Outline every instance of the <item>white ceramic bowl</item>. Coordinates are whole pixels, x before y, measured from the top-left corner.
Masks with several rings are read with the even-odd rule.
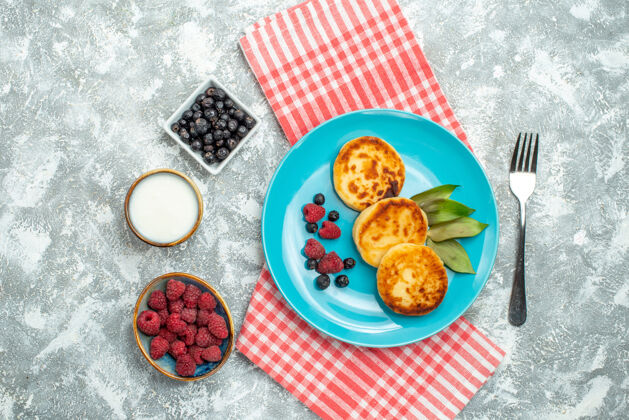
[[[212,76],[202,83],[164,123],[163,128],[176,142],[181,147],[211,174],[217,175],[238,152],[255,132],[260,124],[260,120],[254,115],[250,109],[237,99],[233,92],[226,88],[221,84]],[[182,142],[178,134],[171,130],[171,126],[181,118],[182,113],[189,109],[195,101],[196,97],[212,86],[223,89],[228,97],[232,99],[238,108],[239,108],[254,119],[256,123],[246,136],[242,138],[236,148],[230,152],[229,156],[221,162],[209,166],[203,159],[201,154],[192,150],[187,143]]]

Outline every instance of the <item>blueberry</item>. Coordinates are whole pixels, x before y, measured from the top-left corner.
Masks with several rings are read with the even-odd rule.
[[[194,112],[196,112],[201,110],[201,106],[199,104],[195,103],[189,108]]]
[[[178,124],[181,128],[186,127],[188,126],[188,122],[187,120],[182,118],[183,119],[181,119],[177,122]]]
[[[183,128],[179,130],[179,135],[181,139],[181,140],[187,143],[190,141],[191,137],[188,131],[184,128]]]
[[[220,101],[224,100],[226,96],[225,92],[221,89],[216,87],[212,95],[213,98]]]
[[[340,275],[335,278],[335,285],[340,288],[343,288],[349,285],[349,280],[347,276],[345,275]]]
[[[210,128],[210,127],[207,121],[203,118],[198,118],[200,119],[195,120],[195,127],[198,133],[202,136],[206,134]]]
[[[232,108],[234,105],[233,99],[227,98],[223,101],[226,108]]]
[[[224,130],[223,131],[223,139],[225,139],[225,140],[229,138],[230,136],[231,138],[231,133],[226,129]]]
[[[216,153],[217,158],[222,161],[228,157],[230,152],[229,151],[227,148],[223,147],[220,147]]]
[[[193,121],[203,117],[203,112],[199,110],[194,112],[192,118]]]
[[[204,161],[208,164],[213,164],[217,162],[217,158],[214,154],[214,153],[207,151],[209,152],[204,153],[203,156]]]
[[[218,115],[218,114],[215,109],[211,108],[204,110],[204,116],[208,121],[212,121],[216,119]]]
[[[203,137],[203,142],[205,145],[212,144],[213,144],[214,140],[212,134],[212,133],[207,132]]]
[[[237,147],[238,143],[239,143],[237,139],[233,138],[229,138],[226,142],[227,147],[231,150],[233,150]]]
[[[245,114],[242,110],[238,109],[234,111],[233,116],[236,120],[240,121],[244,120],[245,116]]]
[[[246,116],[244,121],[245,125],[248,129],[250,129],[254,127],[256,123],[254,119],[252,117],[248,116]]]
[[[182,118],[189,121],[190,120],[191,120],[193,115],[193,111],[189,110],[187,110],[182,114]]]
[[[311,270],[315,270],[317,267],[317,260],[312,258],[309,258],[306,263],[306,265],[307,269]]]
[[[317,193],[314,197],[313,202],[317,205],[323,205],[325,202],[325,198],[323,194],[321,193]]]
[[[200,151],[203,147],[203,146],[201,142],[202,141],[196,140],[190,144],[191,149],[195,151]]]
[[[352,269],[355,265],[356,263],[354,259],[352,258],[347,258],[343,261],[344,265],[344,268],[347,269]]]
[[[221,148],[225,146],[225,140],[221,138],[222,139],[215,140],[215,141],[214,145],[216,149]]]
[[[307,222],[306,227],[307,232],[312,233],[313,233],[317,232],[318,228],[318,225],[315,223],[308,223]]]
[[[216,101],[214,107],[215,105],[215,108],[219,114],[223,113],[225,111],[225,107],[223,102],[219,100],[220,101]]]
[[[328,215],[328,220],[332,221],[336,221],[339,219],[339,215],[338,211],[332,210],[334,211],[330,211]]]
[[[233,116],[235,111],[236,111],[235,108],[231,107],[233,108],[229,108],[227,112],[227,113],[229,116]]]
[[[202,93],[203,94],[198,95],[195,100],[195,104],[196,103],[200,105],[201,105],[203,101],[206,97],[206,95]]]
[[[225,120],[221,119],[220,119],[213,124],[214,128],[218,129],[223,130],[227,127],[227,123]]]
[[[207,144],[203,146],[203,151],[205,152],[209,152],[214,153],[216,150],[215,146],[211,144]]]
[[[208,109],[206,108],[211,108],[214,104],[214,99],[210,97],[205,97],[202,102],[201,104],[203,108]]]
[[[230,132],[235,132],[238,127],[238,123],[236,120],[232,119],[230,119],[227,123],[227,127]],[[224,113],[223,115],[225,115]]]
[[[215,141],[223,139],[223,131],[217,129],[212,132],[213,137]]]
[[[241,137],[241,138],[245,137],[248,133],[248,129],[244,126],[242,126],[242,125],[238,127],[236,131],[237,135]]]
[[[197,138],[199,137],[199,133],[194,123],[190,123],[189,132],[191,137],[193,138]]]
[[[205,92],[206,96],[211,97],[213,96],[216,89],[215,87],[209,87]]]
[[[320,274],[316,279],[316,284],[319,289],[322,290],[326,289],[330,284],[330,280],[329,276],[325,274]]]
[[[171,125],[171,130],[176,133],[180,130],[180,125],[177,123],[175,123]]]
[[[225,113],[221,114],[219,118],[223,120],[227,121],[231,118],[230,117],[228,113]]]

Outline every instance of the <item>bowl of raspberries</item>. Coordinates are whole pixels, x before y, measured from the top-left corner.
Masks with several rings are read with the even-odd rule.
[[[213,77],[210,77],[197,88],[186,100],[164,123],[163,128],[183,149],[213,175],[217,175],[252,135],[259,125],[259,121],[247,107]]]
[[[133,319],[133,326],[136,342],[143,355],[152,366],[168,377],[183,381],[194,381],[210,376],[218,371],[228,358],[231,352],[234,339],[232,318],[226,303],[214,288],[198,277],[184,273],[168,273],[153,279],[140,294],[135,307]]]

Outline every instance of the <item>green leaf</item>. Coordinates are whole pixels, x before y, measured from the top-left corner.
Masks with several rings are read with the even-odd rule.
[[[446,184],[444,185],[438,186],[431,189],[427,190],[410,198],[414,201],[421,207],[427,202],[436,199],[440,198],[445,199],[449,198],[452,193],[459,185]]]
[[[428,237],[437,242],[455,238],[471,237],[476,235],[483,231],[488,225],[469,217],[461,217],[451,221],[433,225],[428,232]]]
[[[463,204],[453,200],[438,198],[427,202],[422,206],[420,206],[426,214],[428,218],[428,222],[430,226],[456,219],[462,217],[467,216],[475,211],[474,209],[468,207]]]
[[[463,246],[454,239],[451,239],[440,242],[434,242],[429,238],[427,241],[427,246],[434,250],[435,252],[441,259],[445,265],[455,272],[475,274],[475,272],[468,256]]]

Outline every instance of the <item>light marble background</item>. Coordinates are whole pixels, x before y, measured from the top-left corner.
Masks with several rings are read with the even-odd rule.
[[[106,1],[28,2],[0,0],[0,417],[62,417],[165,418],[212,414],[225,418],[314,418],[305,406],[237,352],[218,376],[191,385],[174,382],[150,368],[132,341],[131,312],[138,293],[151,278],[168,271],[185,270],[211,280],[227,297],[239,328],[263,260],[260,243],[260,210],[268,181],[288,145],[236,43],[244,26],[291,5],[296,1]],[[508,352],[497,372],[459,415],[463,418],[626,418],[629,407],[629,281],[629,208],[628,191],[629,20],[626,0],[527,1],[469,0],[399,1],[494,187],[502,220],[499,254],[489,282],[466,316]],[[260,131],[219,176],[210,176],[161,131],[158,124],[211,72],[263,118]],[[127,188],[140,173],[158,167],[173,167],[193,176],[205,198],[206,212],[200,230],[184,245],[170,249],[156,249],[138,241],[124,224],[122,205]],[[517,131],[540,131],[542,142],[537,189],[530,203],[527,251],[529,319],[523,328],[511,327],[505,320],[516,246],[516,202],[507,184],[507,165]]]

